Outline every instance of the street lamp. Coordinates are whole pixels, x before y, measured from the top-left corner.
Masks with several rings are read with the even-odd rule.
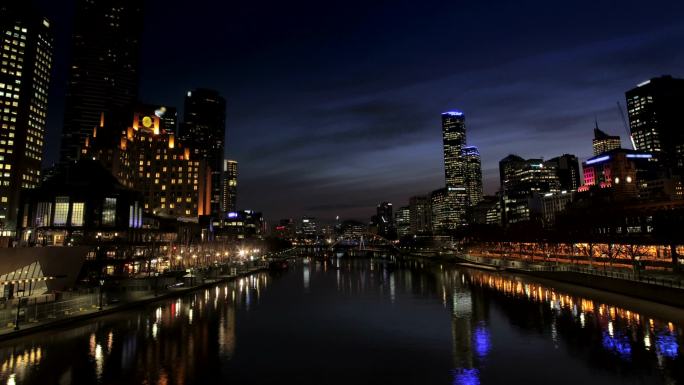
[[[103,287],[105,282],[104,278],[101,278],[99,281],[99,303],[98,310],[103,310]]]
[[[16,314],[15,325],[14,330],[17,331],[19,330],[19,326],[20,312],[21,305],[23,298],[19,296],[18,297],[17,310]],[[22,293],[26,290],[22,289],[19,289],[21,290],[17,290],[17,295],[18,293]]]

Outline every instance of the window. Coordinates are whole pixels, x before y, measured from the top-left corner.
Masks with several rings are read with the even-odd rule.
[[[78,227],[79,227],[83,226],[84,220],[84,203],[82,202],[76,202],[72,204],[71,226]]]
[[[38,202],[36,210],[36,214],[34,222],[34,226],[37,227],[48,226],[51,216],[52,202]]]
[[[116,198],[105,198],[102,214],[102,226],[114,226],[116,222]]]
[[[67,222],[69,207],[69,197],[56,197],[55,202],[55,212],[53,226],[66,226]]]

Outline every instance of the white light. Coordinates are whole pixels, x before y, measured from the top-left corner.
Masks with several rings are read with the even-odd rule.
[[[626,178],[626,182],[629,183],[633,182],[632,181],[632,180],[631,176],[627,176]]]
[[[615,183],[618,184],[620,183],[620,181],[619,177],[616,177],[614,180]]]

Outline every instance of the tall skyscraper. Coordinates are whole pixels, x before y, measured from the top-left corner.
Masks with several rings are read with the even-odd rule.
[[[594,129],[594,137],[592,141],[593,155],[596,156],[614,149],[618,149],[621,148],[621,140],[619,136],[609,135],[598,128],[598,122]]]
[[[143,25],[142,0],[76,0],[76,6],[72,46],[72,59],[66,99],[63,133],[60,154],[61,162],[77,159],[86,138],[98,124],[102,113],[108,116],[115,112],[120,112],[127,116],[137,100],[138,86],[138,69],[141,33]]]
[[[410,209],[408,206],[404,206],[395,211],[395,224],[397,231],[397,236],[400,238],[409,234],[410,234]]]
[[[626,96],[631,135],[637,150],[652,153],[667,170],[674,174],[683,175],[684,162],[684,79],[679,79],[668,76],[661,76],[644,82],[626,92]]]
[[[443,214],[447,219],[446,222],[449,229],[453,229],[465,222],[465,213],[468,203],[468,197],[465,177],[466,169],[465,161],[462,150],[466,143],[466,137],[465,116],[463,112],[459,111],[449,111],[442,114],[442,127],[446,190],[448,195],[443,209],[447,211]]]
[[[211,215],[219,216],[221,212],[221,199],[222,193],[221,182],[224,157],[225,139],[226,107],[225,99],[215,90],[203,89],[196,89],[187,93],[184,105],[184,120],[179,134],[181,141],[191,148],[196,157],[206,160],[212,171]]]
[[[234,160],[229,160],[224,160],[222,190],[222,212],[226,213],[235,212],[237,211],[236,200],[237,202],[238,169],[238,162]]]
[[[472,207],[478,204],[483,198],[483,193],[482,174],[480,154],[477,147],[473,146],[467,146],[462,148],[462,155],[465,168],[465,184],[467,196],[468,207]]]
[[[0,167],[3,171],[0,175],[0,235],[5,236],[13,235],[16,224],[19,201],[19,193],[22,188],[35,188],[39,182],[44,143],[48,102],[48,92],[53,52],[53,38],[49,20],[35,13],[26,2],[13,2],[0,4],[0,31],[1,35],[0,53],[2,60],[0,64],[0,130]]]

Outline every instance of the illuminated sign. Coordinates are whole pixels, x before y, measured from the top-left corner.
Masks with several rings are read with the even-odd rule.
[[[626,157],[629,158],[637,158],[648,159],[652,158],[652,155],[650,154],[627,154]]]
[[[454,116],[463,116],[464,114],[463,112],[456,110],[452,111],[448,111],[441,114],[443,115]]]
[[[610,159],[610,156],[606,156],[608,155],[600,157],[591,159],[590,159],[585,162],[586,165],[589,165],[605,161]]]
[[[236,218],[238,215],[238,213],[234,212],[229,212],[228,214],[228,218]]]
[[[150,128],[152,125],[152,119],[148,116],[144,116],[142,120],[142,123],[145,128]]]

